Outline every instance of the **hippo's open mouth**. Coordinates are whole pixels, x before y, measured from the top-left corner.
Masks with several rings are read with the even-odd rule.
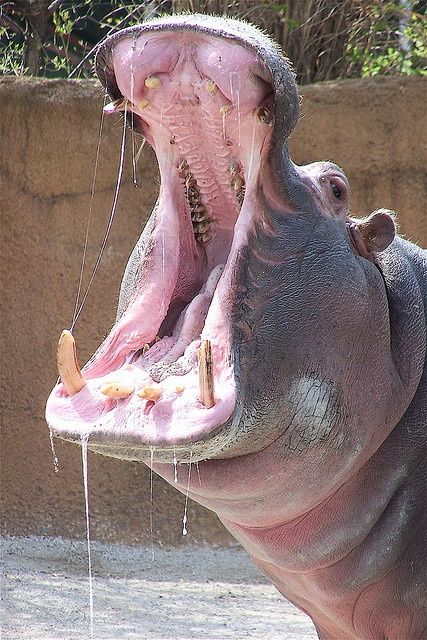
[[[154,148],[159,164],[162,185],[154,213],[127,269],[121,293],[121,314],[108,336],[84,369],[81,384],[70,388],[64,375],[49,397],[46,420],[57,435],[72,440],[91,433],[90,441],[101,448],[114,441],[140,447],[170,450],[212,438],[233,413],[236,404],[235,357],[239,346],[233,338],[233,306],[238,295],[236,280],[237,261],[259,214],[259,172],[270,151],[275,104],[271,73],[256,51],[199,29],[160,30],[144,27],[128,30],[104,44],[98,57],[98,72],[115,100],[105,110],[123,111]]]

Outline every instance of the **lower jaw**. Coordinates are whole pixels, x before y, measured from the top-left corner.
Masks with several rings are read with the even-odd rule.
[[[225,353],[222,345],[214,342],[211,347],[213,369],[209,396],[205,397],[201,391],[201,365],[194,353],[200,339],[190,344],[194,357],[193,365],[185,375],[169,375],[159,382],[153,382],[143,363],[138,366],[130,364],[124,366],[128,381],[132,380],[133,391],[125,398],[105,396],[105,386],[100,386],[98,378],[88,379],[81,390],[71,396],[66,393],[62,383],[56,386],[47,402],[46,415],[47,421],[54,435],[73,442],[86,440],[90,448],[106,455],[137,460],[148,460],[156,450],[156,460],[166,462],[181,461],[211,457],[225,444],[226,434],[225,424],[235,410],[236,391],[232,366],[223,366],[225,357],[229,362],[229,354]],[[204,339],[199,350],[210,342]],[[114,371],[116,378],[120,377],[120,371]],[[116,388],[123,389],[123,384],[119,383]]]
[[[225,425],[234,411],[236,402],[236,389],[230,349],[231,337],[224,315],[220,282],[213,297],[201,335],[188,343],[182,357],[177,360],[172,355],[180,338],[165,337],[154,343],[145,355],[138,350],[130,352],[121,366],[114,370],[104,369],[102,351],[99,357],[91,361],[83,371],[82,386],[77,392],[70,392],[64,380],[55,387],[47,403],[46,414],[47,421],[54,435],[73,442],[87,440],[89,448],[105,455],[136,460],[149,460],[155,450],[155,460],[161,462],[187,461],[210,458],[223,447],[227,439]],[[208,383],[203,375],[207,356],[210,361],[210,374]],[[200,354],[209,345],[208,356]],[[94,368],[97,372],[97,377],[91,377]]]

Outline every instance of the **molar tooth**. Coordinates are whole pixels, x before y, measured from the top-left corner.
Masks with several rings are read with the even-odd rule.
[[[213,96],[218,90],[218,86],[211,80],[209,80],[206,84],[206,89],[209,94]]]
[[[203,340],[200,347],[197,352],[199,363],[199,381],[200,399],[203,405],[207,408],[213,407],[215,403],[214,396],[214,387],[213,366],[211,344],[209,340]]]
[[[103,384],[100,388],[101,393],[111,398],[120,399],[125,399],[134,392],[135,388],[134,386],[125,384],[120,382],[110,381]]]
[[[241,164],[237,161],[232,161],[229,166],[229,171],[232,176],[236,176],[237,175],[241,172],[242,168]]]
[[[206,220],[207,218],[207,211],[205,207],[196,207],[192,212],[192,219],[196,222],[202,222]]]
[[[201,235],[201,240],[204,244],[205,243],[209,242],[212,238],[212,237],[209,233],[205,233]]]
[[[194,207],[192,207],[192,213],[196,214],[201,213],[206,214],[206,208],[203,204],[199,203],[201,204],[194,205]]]
[[[150,76],[145,79],[144,83],[147,88],[149,88],[154,89],[159,87],[161,83],[160,79],[156,76]]]
[[[255,114],[258,118],[261,123],[267,124],[272,127],[273,121],[273,116],[271,112],[268,108],[261,106],[260,106],[255,109]]]
[[[234,191],[239,191],[244,185],[245,184],[243,178],[239,175],[237,175],[233,177],[231,181],[231,185]]]
[[[206,220],[197,224],[195,227],[196,232],[197,232],[203,235],[205,232],[209,231],[210,227],[210,223]]]
[[[153,387],[144,387],[137,392],[137,394],[140,398],[155,401],[159,399],[161,395],[161,391],[159,388]]]
[[[192,188],[197,187],[197,182],[192,173],[188,173],[186,177],[185,184],[187,188],[194,187]]]
[[[186,177],[188,173],[189,167],[188,163],[186,159],[182,159],[179,163],[177,167],[177,169],[181,177]]]
[[[67,330],[63,330],[59,340],[57,351],[57,361],[58,371],[65,389],[71,397],[80,391],[85,386],[86,382],[82,374],[77,362],[75,341],[71,332]]]
[[[187,187],[187,196],[189,199],[193,199],[200,200],[200,193],[196,186],[193,184]]]
[[[141,109],[144,109],[150,105],[150,100],[146,99],[144,99],[139,103],[138,107]]]
[[[242,189],[239,190],[236,195],[238,201],[240,205],[242,204],[244,199],[245,193],[245,189],[243,186]]]

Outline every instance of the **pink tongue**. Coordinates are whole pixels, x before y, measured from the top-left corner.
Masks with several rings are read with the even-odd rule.
[[[182,312],[172,336],[177,340],[174,345],[164,359],[164,363],[172,363],[183,354],[187,346],[193,341],[200,337],[215,290],[217,284],[225,266],[221,264],[216,266],[211,272],[206,282],[201,291],[191,302],[186,309]]]
[[[187,346],[193,341],[200,337],[216,286],[223,272],[224,265],[217,265],[211,272],[205,284],[200,292],[183,311],[179,318],[172,337],[167,336],[151,348],[149,352],[143,359],[147,358],[147,365],[152,364],[161,360],[166,365],[174,362],[183,355]],[[104,376],[111,372],[120,368],[129,359],[131,352],[139,351],[144,345],[153,341],[158,329],[158,320],[149,322],[154,317],[146,314],[140,316],[146,319],[145,328],[131,331],[127,334],[128,327],[142,325],[134,320],[135,312],[128,318],[126,313],[111,332],[101,347],[102,351],[92,366],[90,362],[83,369],[86,380]]]

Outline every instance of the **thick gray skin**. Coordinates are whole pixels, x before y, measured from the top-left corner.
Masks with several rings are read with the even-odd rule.
[[[426,622],[423,615],[425,551],[422,541],[422,518],[425,495],[425,438],[427,383],[426,361],[427,269],[426,252],[398,237],[385,250],[357,255],[348,233],[348,223],[328,217],[304,181],[303,172],[290,161],[286,140],[296,121],[298,100],[293,77],[275,48],[262,35],[230,21],[190,16],[161,21],[145,28],[150,30],[187,28],[221,36],[258,51],[271,69],[275,94],[275,124],[271,152],[260,168],[259,206],[273,233],[266,233],[256,217],[252,235],[238,262],[231,321],[234,362],[238,387],[238,403],[234,415],[223,428],[233,435],[209,461],[198,454],[201,486],[196,479],[190,486],[190,496],[217,513],[281,592],[312,616],[321,638],[364,638],[412,639],[424,637]],[[110,42],[98,55],[98,72],[113,98],[121,97],[108,62]],[[121,291],[132,292],[135,264],[129,267]],[[170,465],[158,464],[153,468],[172,483],[174,472]],[[179,474],[179,488],[185,491],[188,474],[184,465]],[[108,454],[122,456],[124,451],[111,448]],[[119,304],[123,310],[127,304],[126,293]]]

